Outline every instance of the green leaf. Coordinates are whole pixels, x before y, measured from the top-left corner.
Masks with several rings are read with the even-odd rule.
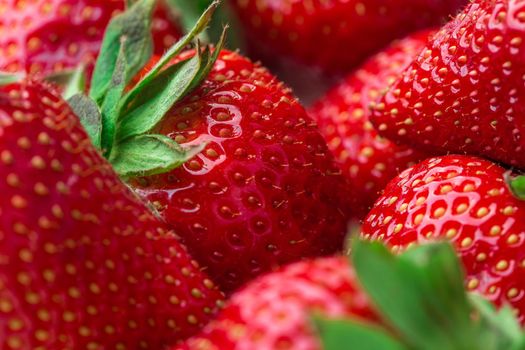
[[[484,349],[476,338],[476,329],[470,319],[471,309],[464,290],[461,265],[452,247],[448,244],[429,244],[408,251],[399,258],[394,257],[381,243],[367,243],[356,240],[353,246],[353,263],[362,285],[382,314],[412,347],[419,349]]]
[[[179,145],[168,137],[161,135],[141,135],[126,140],[116,145],[113,151],[110,161],[113,165],[115,169],[120,175],[125,177],[138,176],[148,176],[167,172],[181,165],[202,151],[203,146],[197,147],[193,147],[187,150],[182,149]]]
[[[102,105],[102,119],[103,123],[102,134],[102,147],[106,155],[110,155],[116,136],[116,126],[120,115],[121,107],[121,99],[123,95],[126,84],[126,71],[128,65],[126,59],[125,49],[127,45],[124,38],[120,49],[115,68],[110,84]]]
[[[24,75],[22,74],[16,73],[12,73],[4,72],[0,71],[0,86],[3,86],[18,82],[24,79]]]
[[[152,81],[171,60],[185,49],[195,38],[198,35],[207,27],[220,1],[214,1],[202,15],[191,30],[165,53],[157,63],[146,75],[128,94],[125,99],[124,105],[128,105],[133,99],[144,91],[149,89]]]
[[[84,93],[86,88],[85,66],[82,64],[75,69],[71,70],[66,70],[51,74],[45,77],[45,80],[49,81],[62,87],[62,97],[67,100],[74,96],[78,94]]]
[[[126,47],[125,52],[126,60],[128,64],[126,72],[126,82],[135,76],[150,59],[153,51],[153,42],[151,34],[151,30],[152,12],[155,4],[155,0],[140,0],[135,3],[127,10],[113,19],[108,26],[106,31],[91,83],[90,95],[96,102],[101,102],[109,87],[116,66],[118,55],[121,48],[122,38],[126,37]]]
[[[517,176],[513,177],[510,172],[508,172],[504,175],[507,185],[515,197],[521,200],[525,200],[525,176]]]
[[[199,72],[202,64],[200,56],[197,55],[192,58],[182,62],[169,68],[163,72],[150,84],[150,88],[140,95],[134,103],[135,107],[127,114],[122,118],[118,130],[118,139],[123,140],[130,137],[148,132],[153,129],[170,109],[174,103],[186,94],[191,86],[193,81]]]
[[[74,112],[79,118],[81,123],[88,134],[92,142],[97,148],[101,148],[102,119],[102,117],[97,104],[88,97],[81,93],[71,97],[68,102]]]
[[[373,326],[351,320],[341,320],[329,319],[321,317],[315,317],[314,321],[316,325],[323,345],[323,349],[328,350],[342,350],[346,349],[351,350],[355,349],[364,350],[407,350],[408,348],[383,330]]]

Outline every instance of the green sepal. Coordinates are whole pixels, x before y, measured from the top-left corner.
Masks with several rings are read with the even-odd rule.
[[[195,26],[182,38],[167,51],[155,65],[132,90],[125,97],[124,105],[128,105],[135,97],[139,95],[145,90],[150,88],[150,84],[161,71],[170,61],[184,50],[208,25],[212,17],[214,12],[219,4],[219,1],[214,1],[206,10],[195,24]]]
[[[153,41],[151,31],[152,14],[155,4],[155,0],[139,0],[131,6],[128,10],[117,16],[111,21],[106,30],[101,48],[100,54],[97,60],[91,83],[90,97],[98,102],[102,101],[109,87],[116,65],[119,52],[121,48],[122,38],[126,37],[126,45],[125,54],[128,65],[126,73],[126,81],[134,77],[151,58],[153,50]]]
[[[195,56],[187,60],[172,66],[162,72],[149,83],[148,88],[141,95],[137,96],[130,107],[130,111],[123,117],[118,130],[118,139],[123,140],[129,137],[146,133],[151,131],[162,119],[175,103],[179,101],[186,95],[200,84],[209,74],[221,51],[224,44],[226,27],[212,55],[208,46],[202,51],[198,45]]]
[[[126,73],[128,65],[125,52],[127,45],[126,37],[123,37],[119,53],[111,81],[108,89],[102,104],[102,120],[103,124],[102,133],[102,150],[106,156],[110,155],[116,136],[117,122],[119,118],[121,109],[121,101],[126,85]]]
[[[525,200],[525,175],[516,176],[512,176],[510,171],[504,174],[505,181],[506,183],[509,188],[514,196],[518,199],[523,200]]]
[[[90,138],[95,147],[101,149],[102,120],[102,116],[98,106],[95,102],[84,94],[80,93],[73,96],[67,101],[73,111],[77,116]]]
[[[12,73],[4,72],[0,71],[0,86],[3,86],[18,82],[24,79],[24,75],[22,74],[16,73]]]
[[[354,349],[365,350],[408,350],[408,348],[385,331],[377,327],[349,319],[331,319],[319,316],[315,316],[314,321],[323,346],[323,350],[350,350]]]
[[[183,149],[175,142],[168,137],[161,135],[140,135],[126,140],[116,145],[113,151],[110,160],[115,170],[123,177],[140,176],[149,176],[167,172],[181,165],[202,151],[203,146],[195,147],[188,149]]]
[[[85,66],[82,64],[75,69],[62,71],[48,75],[44,79],[53,83],[61,87],[62,89],[62,97],[67,100],[76,95],[85,93],[86,85]]]
[[[470,320],[471,310],[463,285],[463,276],[460,263],[452,247],[446,243],[424,245],[414,249],[410,249],[400,257],[393,256],[384,245],[377,242],[373,243],[356,240],[352,248],[352,260],[360,282],[387,322],[401,334],[406,344],[414,348],[423,350],[432,349],[485,349],[478,342],[475,328]]]
[[[123,140],[130,137],[146,133],[153,129],[162,119],[176,101],[186,94],[199,71],[202,63],[200,55],[195,55],[194,57],[170,67],[156,77],[150,84],[149,88],[134,101],[130,112],[123,117],[118,128],[118,140]]]

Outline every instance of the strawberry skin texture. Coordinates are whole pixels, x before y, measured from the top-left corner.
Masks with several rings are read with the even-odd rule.
[[[396,141],[413,145],[431,152],[464,153],[481,156],[525,169],[525,162],[521,156],[525,143],[523,135],[525,131],[524,107],[519,98],[524,94],[523,81],[525,73],[525,49],[523,39],[525,32],[525,7],[521,1],[473,1],[465,11],[446,26],[430,41],[422,52],[406,70],[404,74],[391,88],[377,107],[372,117],[373,122],[383,135]]]
[[[223,51],[210,74],[200,87],[174,106],[155,131],[167,135],[183,146],[207,144],[202,152],[182,166],[166,174],[136,180],[132,183],[140,194],[153,203],[161,214],[182,238],[192,254],[224,290],[231,291],[256,275],[282,264],[307,257],[331,254],[341,249],[348,219],[347,206],[344,202],[348,196],[346,184],[314,122],[308,117],[303,107],[293,98],[288,90],[263,68],[236,53]]]
[[[32,74],[49,74],[70,68],[74,68],[81,63],[93,64],[98,54],[106,27],[112,17],[124,9],[125,0],[38,0],[29,2],[14,0],[0,0],[0,28],[4,29],[0,38],[0,70],[11,72],[26,72]],[[162,54],[180,33],[178,29],[168,20],[167,8],[162,1],[157,7],[153,24],[153,30],[156,52]]]
[[[352,213],[359,218],[363,218],[390,180],[397,176],[400,172],[426,158],[424,154],[406,146],[397,146],[390,141],[378,135],[369,120],[370,114],[369,106],[377,101],[380,95],[404,68],[410,64],[415,55],[421,51],[432,31],[424,31],[412,35],[393,44],[387,49],[368,60],[362,67],[336,86],[310,108],[309,113],[317,122],[330,150],[331,150],[350,184],[350,194]]]
[[[403,37],[416,30],[440,24],[443,19],[459,10],[467,2],[463,0],[448,0],[440,1],[418,0],[389,1],[381,0],[311,0],[307,1],[301,0],[280,1],[266,0],[232,0],[246,29],[249,41],[259,48],[262,44],[268,48],[269,53],[277,51],[304,63],[319,67],[329,72],[345,72],[359,64],[365,59],[385,46],[394,39]]]
[[[412,244],[447,238],[452,241],[462,259],[467,275],[466,285],[469,290],[478,292],[497,304],[508,303],[516,309],[523,324],[525,313],[525,224],[523,220],[525,213],[525,202],[519,200],[512,195],[504,180],[505,169],[489,161],[478,158],[458,155],[451,155],[427,160],[404,172],[390,183],[366,219],[362,228],[364,236],[371,239],[383,240],[395,250],[402,250]]]
[[[55,93],[46,91],[39,83],[29,82],[0,88],[0,258],[0,348],[5,349],[118,349],[157,348],[194,334],[211,317],[222,297],[210,280],[206,278],[172,233],[119,180],[109,164],[100,156],[67,106]]]
[[[310,316],[316,311],[330,317],[351,317],[376,322],[377,318],[372,310],[366,295],[361,291],[354,272],[345,258],[324,258],[290,265],[277,272],[260,277],[232,296],[227,306],[221,312],[217,319],[208,324],[199,335],[172,349],[173,350],[254,350],[280,349],[311,350],[322,350],[321,345],[312,326]]]

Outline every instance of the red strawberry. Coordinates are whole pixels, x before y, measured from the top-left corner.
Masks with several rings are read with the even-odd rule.
[[[234,295],[218,318],[205,327],[202,333],[173,350],[208,349],[226,350],[241,349],[259,350],[276,349],[316,350],[322,348],[310,321],[310,314],[315,311],[321,312],[331,317],[351,316],[373,321],[377,320],[366,296],[358,285],[354,271],[345,258],[327,258],[314,261],[296,263],[281,270],[258,279]]]
[[[24,71],[33,74],[37,73],[48,74],[75,67],[82,62],[89,62],[93,63],[99,51],[106,25],[113,16],[124,9],[125,0],[38,0],[34,1],[2,0],[0,4],[0,29],[2,29],[0,37],[0,69],[11,72]],[[174,42],[174,37],[179,35],[178,29],[168,20],[169,16],[167,6],[161,2],[157,8],[153,27],[156,38],[156,51],[161,53]]]
[[[372,119],[383,135],[397,141],[410,144],[430,152],[459,152],[483,156],[525,169],[525,162],[521,156],[525,143],[523,135],[525,131],[523,115],[525,108],[519,99],[524,94],[523,81],[525,73],[525,47],[523,41],[525,33],[525,7],[522,1],[512,0],[473,1],[464,12],[442,29],[427,45],[420,56],[406,69],[406,73],[392,87],[377,107]]]
[[[196,259],[201,263],[223,288],[231,290],[260,273],[281,264],[307,257],[330,254],[341,249],[348,217],[344,201],[348,196],[344,181],[315,125],[289,91],[263,68],[236,53],[223,51],[211,72],[196,90],[177,103],[155,128],[155,132],[168,136],[184,147],[206,144],[205,149],[181,167],[161,175],[140,178],[131,182],[140,194],[155,204],[159,212],[183,239]],[[179,57],[178,61],[194,55],[193,51]]]
[[[412,244],[445,238],[453,241],[463,261],[467,274],[467,287],[480,293],[499,304],[508,302],[516,309],[523,323],[525,316],[525,223],[523,219],[525,212],[525,202],[515,198],[507,186],[504,179],[505,169],[488,161],[472,157],[456,155],[430,159],[404,172],[389,184],[383,195],[376,203],[366,220],[362,229],[365,237],[383,240],[397,250],[401,250]]]
[[[211,317],[221,296],[178,242],[174,234],[168,231],[119,180],[109,164],[98,153],[65,102],[37,82],[6,85],[0,89],[0,232],[0,347],[4,349],[116,349],[157,348],[192,334]]]
[[[395,38],[399,38],[415,30],[439,24],[445,17],[453,13],[467,2],[463,0],[445,0],[441,1],[425,0],[406,0],[400,1],[370,0],[365,1],[359,0],[312,0],[308,1],[300,0],[281,1],[267,0],[233,0],[247,31],[249,42],[258,47],[263,47],[267,56],[275,57],[275,50],[308,64],[318,66],[330,72],[347,71],[363,61],[366,57],[382,48]]]
[[[405,146],[397,146],[388,140],[379,136],[369,121],[369,106],[375,102],[380,94],[412,60],[415,55],[421,50],[431,32],[425,31],[413,35],[395,43],[389,48],[370,59],[358,70],[350,75],[316,103],[309,111],[311,116],[317,121],[330,149],[334,154],[344,173],[348,178],[351,185],[351,206],[354,210],[353,214],[361,218],[367,214],[369,209],[389,181],[395,177],[398,173],[424,159],[424,154]]]

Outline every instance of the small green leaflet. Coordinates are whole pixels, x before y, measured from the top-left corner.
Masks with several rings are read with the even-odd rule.
[[[202,151],[203,147],[195,147],[185,150],[168,137],[161,135],[142,135],[128,139],[122,143],[116,145],[110,160],[117,172],[123,177],[140,176],[148,176],[167,172],[181,165]]]
[[[8,85],[22,80],[24,79],[24,75],[20,74],[4,72],[0,71],[0,86]]]
[[[515,197],[522,200],[525,200],[525,175],[513,177],[509,171],[505,175],[505,180],[509,188]]]
[[[314,322],[318,330],[323,346],[323,350],[409,350],[404,345],[388,334],[384,331],[376,327],[362,323],[355,320],[330,319],[318,316],[315,316]]]
[[[98,58],[91,83],[90,97],[99,103],[103,100],[112,79],[121,47],[122,37],[127,37],[125,53],[126,59],[128,64],[126,74],[126,82],[138,73],[151,57],[153,49],[153,42],[150,29],[151,25],[151,14],[155,4],[155,0],[140,0],[135,3],[126,11],[113,19],[107,27],[102,45],[100,54]]]
[[[94,146],[100,149],[101,147],[102,120],[102,116],[96,103],[91,99],[83,94],[78,94],[71,97],[68,102],[74,113],[76,114],[84,128],[88,134]]]

